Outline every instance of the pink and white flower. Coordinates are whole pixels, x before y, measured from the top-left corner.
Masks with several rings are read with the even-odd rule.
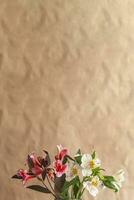
[[[57,177],[61,177],[62,175],[66,173],[67,169],[67,164],[63,164],[63,161],[66,155],[68,155],[68,151],[67,148],[62,147],[62,145],[57,145],[58,151],[58,153],[55,157],[55,161],[53,163],[54,171]]]
[[[57,160],[55,161],[54,161],[53,165],[55,173],[57,177],[61,177],[62,175],[66,173],[67,169],[67,164],[62,164],[62,161],[61,160]]]
[[[21,178],[24,185],[28,182],[27,181],[35,177],[35,175],[30,175],[27,170],[20,169],[19,171],[18,169],[17,175],[20,179]]]
[[[38,159],[38,157],[37,159],[34,153],[33,153],[29,155],[28,154],[27,163],[29,167],[29,169],[33,174],[37,176],[41,174],[43,170],[40,162]]]
[[[67,148],[63,148],[62,145],[57,145],[58,151],[58,153],[55,157],[56,160],[63,160],[66,155],[68,154],[68,152]]]

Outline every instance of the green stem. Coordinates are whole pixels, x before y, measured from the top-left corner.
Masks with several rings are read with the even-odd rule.
[[[55,194],[49,189],[42,179],[38,177],[38,181],[39,179],[45,187],[46,188],[47,188],[54,197],[57,198]]]
[[[55,192],[52,186],[48,176],[46,174],[47,180],[48,182],[50,187],[54,193],[55,193]]]
[[[81,198],[82,195],[84,191],[82,190],[84,190],[83,185],[83,181],[82,181],[77,195],[76,197],[77,199]]]
[[[71,199],[73,199],[74,198],[73,187],[71,187]]]
[[[81,193],[81,197],[82,196],[85,190],[85,189],[84,187]]]

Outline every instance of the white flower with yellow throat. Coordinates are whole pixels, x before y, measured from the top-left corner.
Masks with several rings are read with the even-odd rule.
[[[88,154],[83,154],[81,161],[82,173],[83,176],[90,176],[92,174],[92,170],[95,168],[100,166],[101,164],[101,163],[100,159],[94,157],[93,159],[92,155]]]
[[[66,180],[68,180],[68,181],[77,176],[79,176],[80,179],[82,176],[81,171],[81,167],[76,163],[68,163],[68,169],[66,175]]]
[[[89,193],[94,197],[98,194],[99,190],[99,186],[101,189],[101,185],[102,183],[97,176],[95,176],[91,178],[91,181],[87,181],[83,183],[83,187],[88,190]]]
[[[117,190],[118,192],[119,190],[122,186],[122,183],[125,181],[124,172],[125,174],[124,169],[123,171],[122,169],[118,171],[114,176],[115,181],[113,183]]]

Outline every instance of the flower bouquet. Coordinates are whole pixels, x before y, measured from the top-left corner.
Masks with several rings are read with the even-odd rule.
[[[112,176],[106,175],[104,173],[105,169],[101,168],[101,161],[97,156],[95,150],[90,154],[83,154],[80,149],[77,152],[74,157],[70,157],[68,150],[60,145],[56,147],[58,147],[58,152],[54,159],[54,160],[51,164],[49,153],[45,150],[43,150],[45,155],[36,157],[34,153],[28,155],[26,160],[27,170],[19,169],[18,172],[11,178],[21,179],[25,187],[29,189],[44,193],[49,193],[53,196],[55,200],[78,199],[82,199],[83,194],[86,189],[94,198],[99,192],[99,191],[105,188],[109,188],[115,192],[118,192],[121,187],[124,180],[124,170],[119,170],[116,174]],[[29,180],[35,178],[39,181],[39,184],[26,186],[26,184]]]

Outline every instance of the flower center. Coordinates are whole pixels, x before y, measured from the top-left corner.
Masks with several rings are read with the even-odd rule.
[[[95,165],[93,160],[92,159],[89,163],[89,166],[91,169],[94,168]]]
[[[92,180],[91,184],[96,187],[97,187],[98,184],[97,180]]]
[[[77,175],[78,173],[78,171],[76,167],[74,166],[72,169],[72,173],[73,175]]]

